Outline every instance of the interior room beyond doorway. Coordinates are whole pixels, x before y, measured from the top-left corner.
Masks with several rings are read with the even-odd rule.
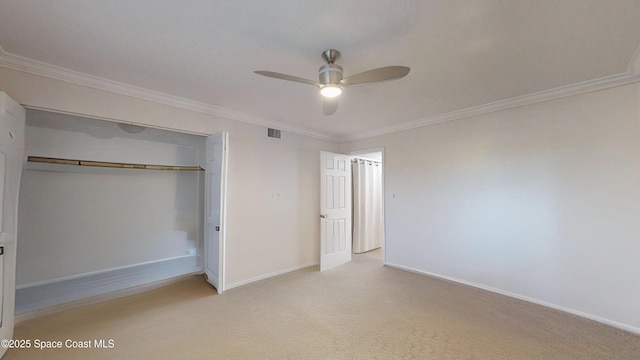
[[[381,262],[384,258],[384,214],[383,163],[383,149],[374,149],[349,153],[354,157],[352,161],[353,231],[353,244],[352,248],[354,254],[367,254],[367,257],[376,256]]]

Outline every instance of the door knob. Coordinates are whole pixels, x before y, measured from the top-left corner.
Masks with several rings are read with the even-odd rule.
[[[326,218],[326,215],[325,214],[321,214],[320,217],[322,218]]]

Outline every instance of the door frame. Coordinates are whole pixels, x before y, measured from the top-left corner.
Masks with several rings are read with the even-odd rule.
[[[347,153],[347,155],[357,157],[360,155],[372,153],[382,153],[382,183],[381,181],[382,187],[381,186],[382,195],[382,224],[383,230],[382,228],[381,250],[382,264],[385,265],[387,264],[386,255],[386,219],[385,212],[386,214],[385,195],[385,151],[384,147],[379,147],[377,148],[371,148],[359,150],[355,150]]]

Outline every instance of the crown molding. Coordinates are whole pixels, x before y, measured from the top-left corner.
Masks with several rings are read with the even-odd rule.
[[[341,143],[364,139],[436,124],[509,109],[522,106],[558,99],[564,97],[582,94],[633,83],[640,82],[640,44],[639,42],[627,65],[627,72],[582,82],[507,99],[446,113],[425,117],[420,119],[382,128],[348,137],[340,138]]]
[[[9,53],[0,46],[0,66],[7,68],[76,84],[131,97],[241,122],[264,127],[274,127],[284,131],[300,135],[338,143],[344,143],[422,127],[455,120],[471,117],[571,96],[639,82],[640,78],[640,43],[629,61],[627,72],[573,84],[476,106],[441,114],[426,117],[346,137],[335,137],[325,134],[296,128],[279,122],[271,121],[226,108],[187,99],[79,72]]]
[[[629,72],[613,75],[542,91],[463,109],[441,114],[425,117],[417,120],[405,122],[395,125],[381,128],[371,131],[340,139],[341,143],[370,138],[397,132],[409,130],[450,121],[496,112],[537,103],[549,101],[565,97],[577,95],[625,85],[638,82],[640,81],[640,74]]]
[[[174,107],[259,126],[277,128],[287,132],[337,143],[339,139],[325,134],[296,128],[282,123],[265,119],[222,107],[175,96],[103,78],[57,66],[10,53],[0,46],[0,66],[11,69],[93,88]]]
[[[640,43],[638,43],[638,44],[628,63],[627,70],[627,72],[631,74],[638,75],[640,74]]]

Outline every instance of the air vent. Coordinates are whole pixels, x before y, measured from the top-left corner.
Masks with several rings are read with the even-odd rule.
[[[280,140],[281,138],[281,130],[270,128],[268,128],[267,131],[267,137],[273,139]]]

